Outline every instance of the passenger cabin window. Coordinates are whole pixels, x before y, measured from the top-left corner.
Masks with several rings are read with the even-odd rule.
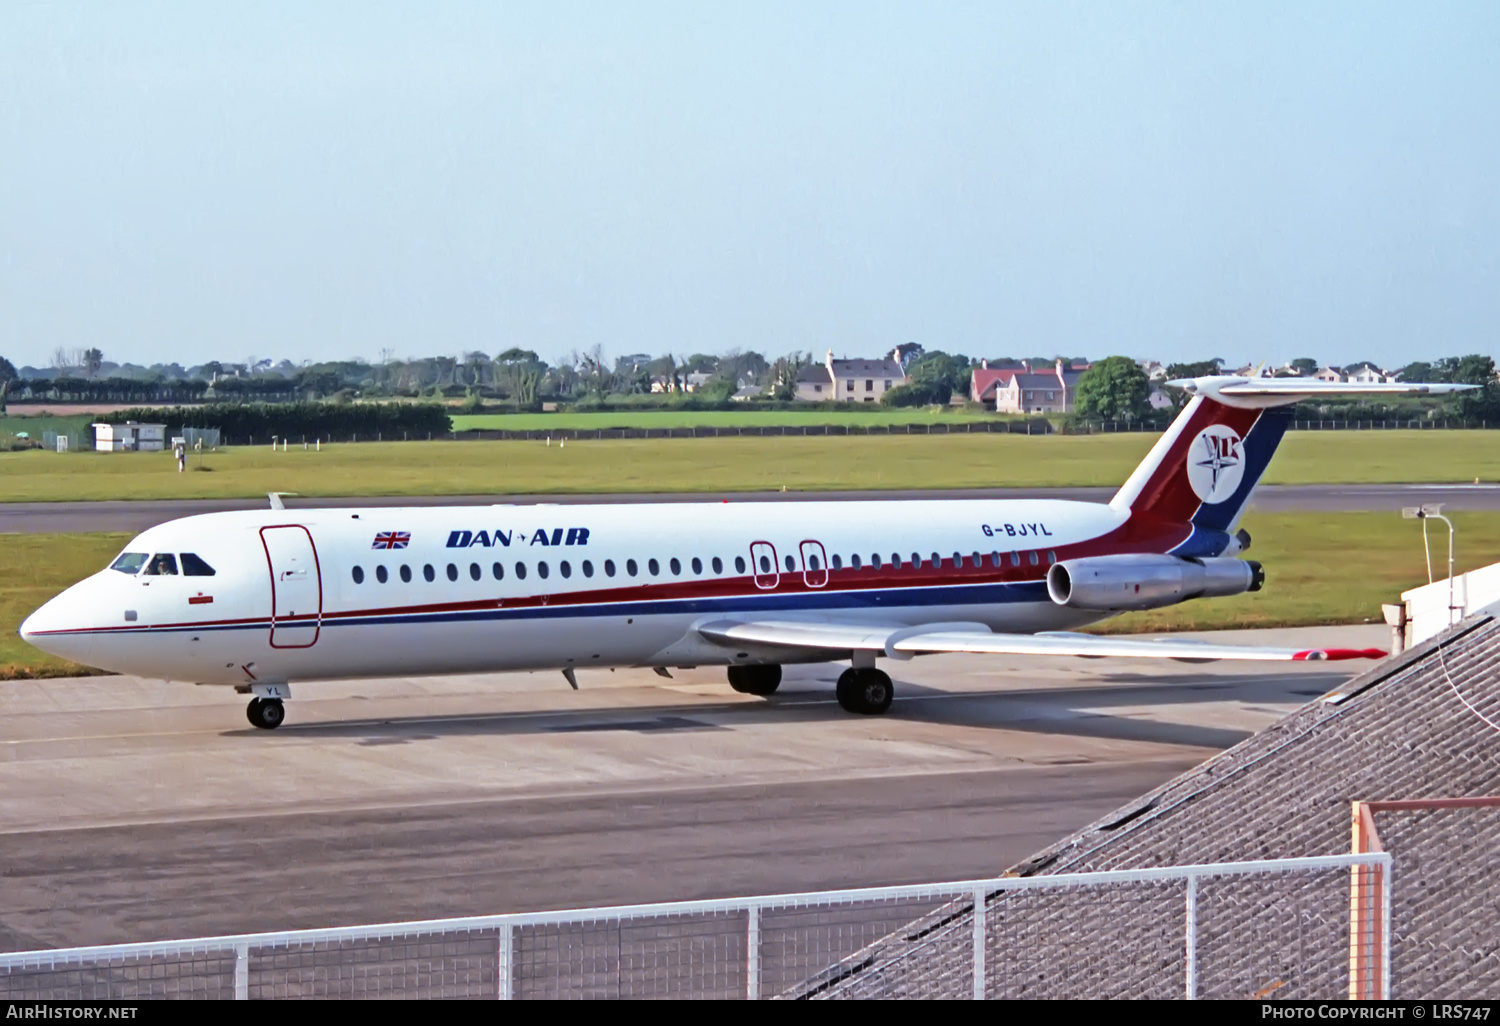
[[[871,556],[871,568],[877,570],[881,568],[882,564],[880,555],[878,553]]]
[[[177,575],[178,571],[176,557],[169,553],[162,553],[153,556],[144,571],[144,575],[150,576],[155,575]]]
[[[572,568],[569,562],[565,560],[560,562],[559,567],[559,571],[562,577],[566,579],[571,577]]]
[[[519,579],[524,580],[526,576],[526,568],[525,564],[521,562],[517,562],[515,566],[515,576]]]
[[[923,561],[919,553],[912,553],[910,562],[911,562],[911,569],[920,569]]]
[[[109,567],[114,570],[131,575],[138,573],[150,557],[145,553],[124,552]]]
[[[678,558],[672,557],[669,561],[669,565],[671,572],[674,576],[680,575],[681,571],[681,564]]]
[[[712,557],[711,564],[713,572],[716,575],[722,574],[723,570],[723,565],[722,560],[718,557]]]
[[[544,561],[540,561],[537,565],[537,572],[539,576],[544,579],[548,578],[549,574],[549,565]]]
[[[581,567],[583,573],[586,578],[591,578],[594,574],[594,568],[592,562],[588,560],[582,560]]]
[[[403,583],[410,583],[412,579],[412,573],[410,567],[404,564],[400,567],[399,572],[400,576]]]
[[[736,572],[742,574],[745,572],[746,566],[744,558],[741,556],[735,556],[735,564]]]
[[[691,565],[694,575],[701,575],[703,570],[703,565],[701,559],[697,557],[693,557],[691,561]]]
[[[1030,565],[1034,566],[1038,565],[1039,561],[1038,553],[1034,550],[1033,550],[1028,553]]]
[[[456,582],[459,576],[457,566],[451,563],[447,565],[446,570],[447,576],[450,582]]]
[[[482,579],[482,568],[476,563],[471,563],[469,570],[469,573],[472,580],[476,582]]]
[[[856,552],[855,554],[851,555],[850,564],[851,568],[856,570],[860,569],[862,565],[861,558]]]
[[[498,581],[504,579],[504,569],[502,564],[496,561],[491,568],[493,578]]]
[[[615,565],[612,560],[606,559],[604,563],[604,569],[606,576],[611,577],[615,576],[616,570]]]
[[[795,559],[791,554],[787,554],[784,558],[784,563],[787,571],[792,573],[795,569]]]
[[[649,558],[647,564],[649,572],[652,576],[658,576],[660,572],[660,563],[654,558]]]
[[[431,564],[425,564],[423,568],[423,575],[425,580],[429,583],[435,581],[435,570]]]
[[[387,582],[388,578],[388,573],[386,567],[382,565],[378,565],[375,572],[377,581],[383,584]]]
[[[634,577],[638,575],[638,563],[633,559],[627,559],[626,564],[626,571],[629,576]]]
[[[186,576],[193,576],[210,577],[215,575],[214,569],[196,554],[183,552],[180,556],[182,573]]]
[[[359,584],[363,583],[364,579],[364,573],[363,568],[357,565],[352,568],[352,576],[354,583]]]
[[[836,554],[831,557],[832,567],[834,570],[838,570],[842,568],[842,557]]]

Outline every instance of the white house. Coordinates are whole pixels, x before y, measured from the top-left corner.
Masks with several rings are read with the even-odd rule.
[[[814,365],[804,368],[796,379],[795,397],[799,400],[812,401],[878,402],[888,390],[906,383],[907,379],[897,354],[881,360],[835,360],[830,349],[822,366]]]
[[[103,452],[130,451],[164,451],[166,424],[145,424],[128,421],[120,424],[94,423],[96,450]]]

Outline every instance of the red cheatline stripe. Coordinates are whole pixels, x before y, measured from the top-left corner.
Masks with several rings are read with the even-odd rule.
[[[207,596],[201,595],[189,597],[188,602],[190,604],[196,605],[203,604],[210,604],[214,601],[212,596]]]

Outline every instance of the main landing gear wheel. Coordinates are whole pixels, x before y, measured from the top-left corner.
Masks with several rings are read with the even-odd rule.
[[[847,711],[865,715],[877,715],[885,713],[892,703],[894,691],[890,677],[882,671],[874,668],[851,668],[843,672],[838,680],[836,692],[839,705]]]
[[[271,730],[275,729],[283,723],[285,718],[285,710],[283,702],[278,699],[268,699],[256,698],[251,700],[247,708],[247,717],[250,723],[257,728]]]
[[[737,692],[761,696],[772,695],[778,688],[782,678],[782,669],[779,664],[770,665],[729,665],[728,670],[728,679],[731,686]]]

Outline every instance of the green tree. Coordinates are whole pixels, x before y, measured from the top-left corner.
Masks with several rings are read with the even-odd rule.
[[[1311,358],[1295,358],[1286,366],[1301,376],[1312,376],[1318,369],[1319,365],[1317,361]]]
[[[1166,366],[1166,374],[1169,381],[1216,375],[1222,373],[1221,368],[1224,361],[1220,357],[1204,361],[1176,363]],[[1172,403],[1174,409],[1179,411],[1187,404],[1188,394],[1179,389],[1168,387],[1162,390]]]
[[[494,362],[497,368],[497,383],[502,384],[512,399],[519,404],[530,405],[536,402],[539,387],[548,367],[533,351],[513,347],[496,356]]]
[[[5,412],[6,401],[12,382],[18,379],[18,374],[13,364],[6,358],[0,355],[0,415]]]
[[[1111,356],[1093,365],[1078,381],[1074,413],[1085,418],[1129,421],[1142,418],[1149,413],[1150,382],[1145,373],[1133,359],[1125,356]]]
[[[90,348],[83,353],[83,367],[86,372],[86,376],[91,379],[97,375],[103,363],[103,353],[97,348]]]

